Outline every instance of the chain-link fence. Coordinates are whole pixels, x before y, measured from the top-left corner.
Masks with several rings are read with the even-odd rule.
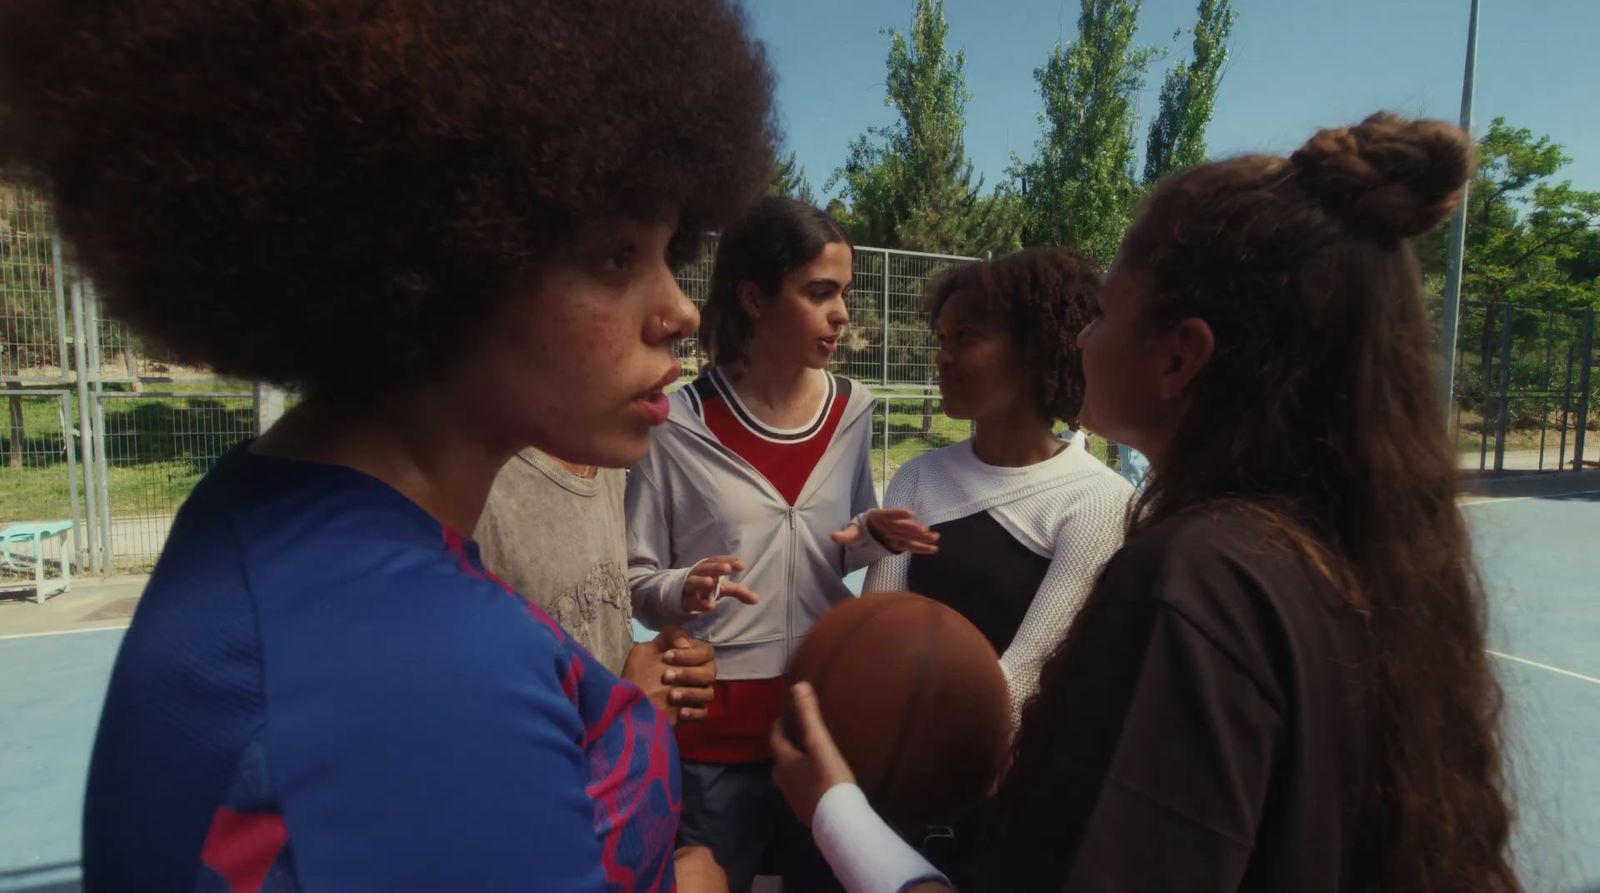
[[[711,278],[717,242],[714,236],[705,240],[697,257],[676,271],[677,281],[684,292],[697,307],[703,307],[709,296]],[[697,375],[704,360],[703,355],[692,338],[679,343],[679,356],[683,364],[685,378],[690,379]]]
[[[1454,414],[1456,437],[1464,468],[1478,470],[1536,471],[1574,468],[1584,453],[1594,454],[1600,380],[1595,374],[1594,311],[1494,303],[1465,302],[1462,307],[1459,331]]]
[[[0,181],[0,383],[61,383],[68,377],[67,327],[59,251],[47,204],[36,191]]]
[[[6,405],[6,425],[0,433],[0,524],[72,520],[74,529],[64,542],[79,571],[142,570],[158,555],[174,514],[194,485],[227,449],[257,433],[259,403],[247,384],[219,379],[204,369],[185,366],[102,312],[90,282],[75,280],[56,239],[46,202],[37,194],[0,180],[0,391]],[[1593,311],[1470,303],[1463,304],[1454,424],[1464,467],[1493,470],[1572,468],[1584,453],[1596,454],[1595,427],[1600,407]],[[935,345],[922,305],[927,283],[943,269],[976,259],[857,246],[848,303],[853,321],[837,358],[836,370],[871,386],[881,398],[873,419],[873,467],[880,488],[910,457],[969,437],[970,424],[945,417],[935,388]],[[678,274],[682,289],[699,305],[707,299],[716,245],[713,238]],[[696,375],[704,358],[691,342],[682,347],[686,376]]]
[[[933,393],[915,395],[907,394],[881,393],[874,409],[872,448],[874,479],[879,489],[885,488],[902,465],[923,453],[964,440],[972,434],[971,422],[952,419],[943,414],[942,401]]]
[[[36,193],[0,181],[0,297],[4,300],[0,371],[11,420],[1,447],[16,461],[0,472],[5,524],[72,519],[67,548],[79,572],[139,571],[149,567],[161,551],[176,511],[195,484],[230,447],[257,434],[257,404],[248,384],[223,380],[204,369],[186,366],[102,311],[91,283],[73,279],[54,234],[48,206]],[[904,398],[904,390],[928,388],[933,381],[933,346],[921,308],[923,285],[943,267],[972,259],[861,247],[855,251],[854,279],[848,300],[853,324],[840,352],[840,371],[890,395],[880,412],[875,466],[887,475],[910,455],[966,436],[967,426],[942,417],[936,398]],[[705,304],[717,245],[713,237],[694,260],[678,271],[679,284],[696,304]],[[691,342],[682,348],[686,377],[696,375],[704,358]]]
[[[927,282],[948,266],[975,261],[974,257],[928,254],[862,246],[854,247],[852,282],[846,301],[851,320],[836,361],[839,373],[881,388],[931,389],[935,383],[934,364],[935,343],[921,304]],[[703,307],[708,295],[717,241],[708,239],[698,258],[678,270],[678,282],[695,305]],[[705,358],[691,340],[679,347],[687,378],[696,375]]]
[[[253,396],[250,392],[204,391],[159,394],[103,393],[94,398],[96,426],[101,432],[105,452],[97,467],[98,536],[110,570],[131,571],[148,570],[162,549],[177,508],[226,451],[257,434]]]
[[[71,394],[63,389],[0,389],[0,397],[7,405],[7,423],[0,435],[0,531],[14,524],[72,522],[73,534],[47,542],[45,560],[59,562],[78,554],[79,548],[75,535],[82,522],[77,446],[71,416]],[[33,579],[33,565],[40,559],[31,544],[8,544],[0,560],[0,586]],[[52,557],[50,549],[60,552]]]

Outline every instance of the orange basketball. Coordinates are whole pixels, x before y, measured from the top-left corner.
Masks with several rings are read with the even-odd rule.
[[[909,593],[874,593],[844,602],[823,616],[812,628],[792,658],[788,673],[790,681],[807,681],[815,688],[821,712],[831,733],[870,801],[889,823],[903,832],[917,833],[931,824],[947,823],[983,799],[1003,768],[1010,735],[1008,689],[995,652],[981,632],[954,610],[937,601]],[[798,743],[792,716],[785,715],[786,731]]]

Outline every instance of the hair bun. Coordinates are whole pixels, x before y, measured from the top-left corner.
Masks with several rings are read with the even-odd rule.
[[[1462,188],[1474,169],[1474,147],[1468,135],[1457,127],[1440,121],[1412,120],[1381,112],[1353,127],[1322,130],[1290,157],[1300,184],[1319,205],[1357,231],[1388,241],[1419,235],[1433,228],[1456,207]]]

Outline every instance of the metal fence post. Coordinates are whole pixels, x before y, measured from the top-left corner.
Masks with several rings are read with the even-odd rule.
[[[1558,470],[1565,470],[1567,466],[1567,454],[1568,432],[1571,422],[1573,406],[1572,395],[1573,384],[1572,375],[1575,356],[1575,345],[1569,342],[1567,346],[1567,353],[1562,394],[1560,400],[1560,431],[1558,451]]]
[[[882,308],[881,317],[882,341],[882,364],[880,382],[886,386],[890,383],[889,376],[890,338],[889,313],[889,279],[890,257],[889,250],[883,249],[883,265],[881,289]]]
[[[99,439],[102,460],[99,464],[98,482],[101,517],[100,541],[102,546],[106,573],[114,572],[116,568],[114,522],[110,496],[109,477],[108,440],[105,416],[105,399],[97,393],[94,398],[94,415],[97,435]]]
[[[73,443],[71,401],[70,393],[61,396],[61,409],[63,440],[67,451],[69,470],[69,494],[74,525],[75,559],[80,572],[88,570],[92,555],[92,545],[86,540],[85,518],[80,512],[79,483],[77,469],[76,449]],[[62,262],[59,235],[51,230],[51,252],[52,274],[57,317],[58,362],[62,382],[67,381],[69,357],[67,346],[67,300],[65,286],[65,268]]]
[[[889,480],[889,443],[891,398],[885,397],[881,402],[883,409],[883,449],[881,462],[882,474],[882,485],[886,490]]]
[[[60,367],[60,379],[63,383],[67,381],[68,352],[67,347],[68,334],[67,321],[67,302],[65,292],[65,269],[62,262],[59,236],[52,231],[51,240],[51,249],[52,275],[56,308],[58,363]]]
[[[284,414],[286,402],[286,392],[280,388],[260,383],[254,383],[252,390],[253,406],[257,437],[265,433]]]
[[[1594,336],[1595,310],[1591,308],[1584,312],[1583,331],[1580,350],[1581,365],[1577,414],[1578,418],[1574,446],[1574,467],[1578,470],[1582,470],[1583,466],[1592,378],[1591,374],[1595,363]]]
[[[103,557],[103,571],[115,572],[114,525],[109,483],[109,440],[105,417],[102,347],[100,337],[101,317],[97,294],[92,281],[85,282],[82,292],[88,320],[88,350],[90,357],[90,383],[93,401],[94,434],[99,458],[97,483],[101,516],[100,525],[100,540]]]
[[[81,512],[81,503],[78,489],[77,474],[78,465],[76,449],[72,435],[71,400],[70,393],[63,391],[58,396],[60,422],[68,467],[68,486],[71,517],[74,525],[75,561],[80,572],[86,571],[88,553],[83,536],[85,520]],[[65,366],[65,354],[63,354],[63,370]]]
[[[1504,458],[1509,422],[1510,379],[1512,338],[1511,329],[1513,318],[1513,305],[1508,301],[1505,306],[1502,323],[1499,407],[1497,418],[1497,427],[1494,470],[1499,472],[1504,470]]]
[[[71,302],[74,327],[74,359],[83,473],[82,480],[86,518],[82,538],[88,552],[87,567],[92,572],[102,572],[103,565],[96,535],[98,520],[96,456],[89,395],[87,358],[82,286],[75,283],[71,291]],[[54,252],[59,255],[59,243]]]

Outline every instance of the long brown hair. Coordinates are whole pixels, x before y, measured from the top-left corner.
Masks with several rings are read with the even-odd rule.
[[[702,310],[702,322],[698,337],[701,348],[714,364],[725,365],[743,362],[755,325],[739,298],[738,289],[743,282],[753,283],[765,299],[775,296],[786,275],[816,259],[829,243],[851,244],[841,225],[825,212],[804,201],[778,196],[763,196],[720,236],[706,303]]]
[[[1162,328],[1191,317],[1205,320],[1215,336],[1215,355],[1191,385],[1192,404],[1170,447],[1174,460],[1152,477],[1129,526],[1131,537],[1181,513],[1240,502],[1273,519],[1288,541],[1305,543],[1332,562],[1322,567],[1367,621],[1367,774],[1359,800],[1363,839],[1356,851],[1352,888],[1437,893],[1519,890],[1507,851],[1510,821],[1498,734],[1501,694],[1484,649],[1484,602],[1457,501],[1458,477],[1437,382],[1432,326],[1421,294],[1419,267],[1406,240],[1432,228],[1453,209],[1474,162],[1470,139],[1454,126],[1377,115],[1355,127],[1322,131],[1290,158],[1251,156],[1196,167],[1159,184],[1126,238],[1118,260],[1151,277],[1145,325]],[[1019,765],[1028,746],[1026,724],[1019,743]]]

